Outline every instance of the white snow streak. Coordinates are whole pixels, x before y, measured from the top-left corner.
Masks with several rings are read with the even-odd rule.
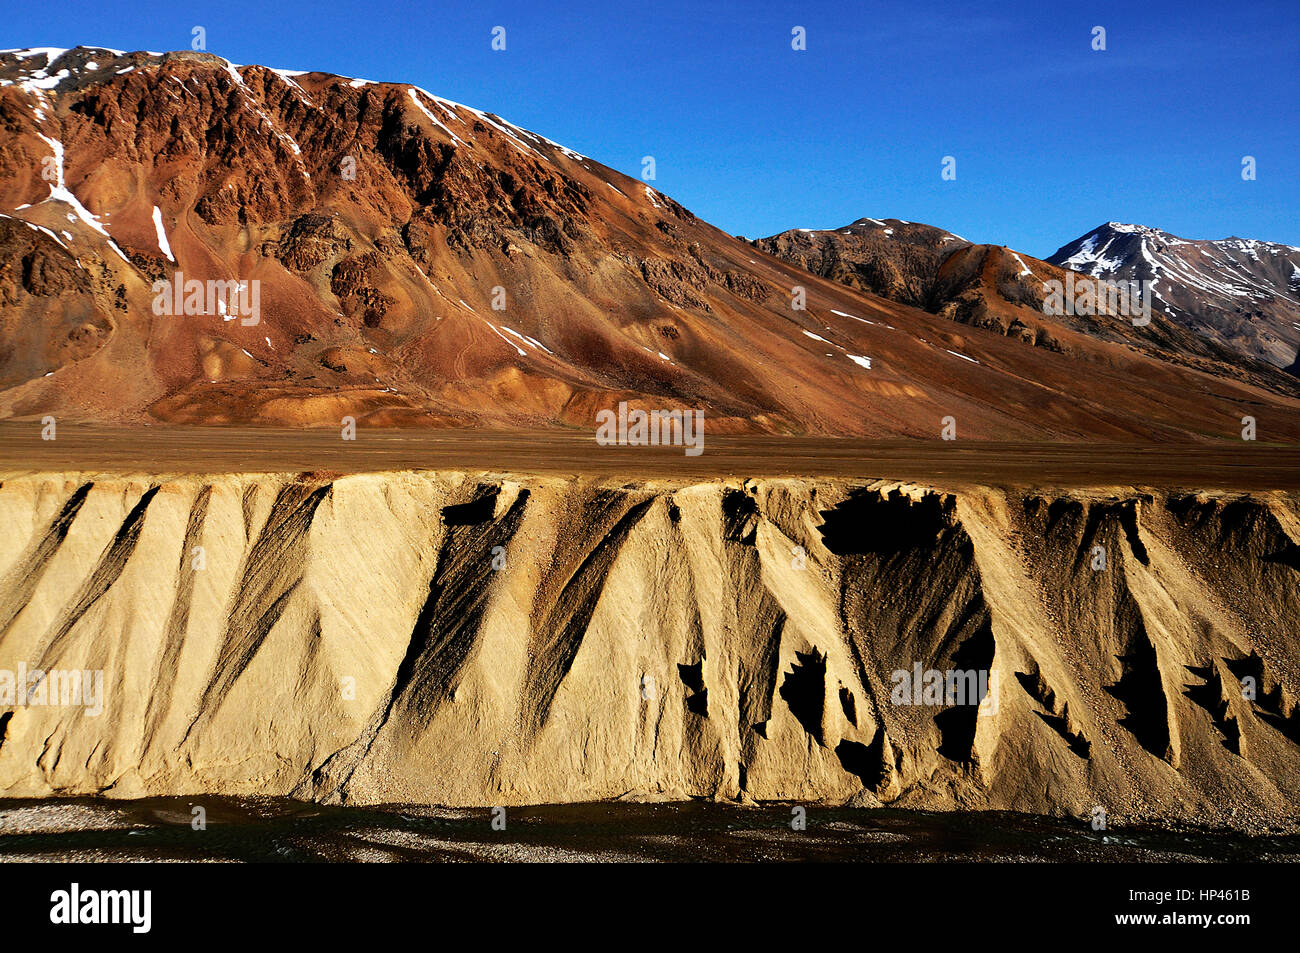
[[[175,262],[163,224],[161,211],[159,207],[154,206],[153,211],[153,220],[156,230],[159,249],[170,261]]]

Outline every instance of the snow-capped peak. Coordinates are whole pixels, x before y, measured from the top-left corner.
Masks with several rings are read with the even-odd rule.
[[[1198,332],[1215,336],[1280,366],[1290,366],[1300,343],[1300,327],[1293,327],[1294,316],[1300,316],[1300,302],[1297,302],[1300,249],[1278,243],[1234,237],[1216,240],[1187,240],[1150,226],[1109,221],[1064,246],[1046,260],[1050,263],[1105,280],[1150,282],[1151,294],[1167,315],[1192,325]]]

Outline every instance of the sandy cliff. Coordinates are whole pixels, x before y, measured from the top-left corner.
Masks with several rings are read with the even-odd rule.
[[[811,479],[642,483],[443,472],[400,472],[340,477],[322,474],[155,478],[12,474],[0,486],[0,668],[103,671],[103,714],[72,706],[15,705],[0,710],[0,794],[267,793],[327,800],[488,805],[644,796],[835,800],[943,808],[998,808],[1088,816],[1098,804],[1113,818],[1158,817],[1249,827],[1290,820],[1300,784],[1300,724],[1294,715],[1300,652],[1293,624],[1300,606],[1300,501],[1288,494],[1148,493],[1117,489],[1047,494]],[[896,704],[894,671],[923,669],[989,671],[993,697],[984,707]],[[1254,677],[1258,697],[1243,698],[1240,679]]]

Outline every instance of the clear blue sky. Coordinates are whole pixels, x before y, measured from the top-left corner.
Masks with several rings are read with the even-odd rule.
[[[657,186],[726,231],[757,237],[792,227],[830,228],[869,215],[937,224],[975,241],[1003,243],[1041,257],[1107,219],[1141,222],[1191,238],[1252,237],[1300,245],[1300,2],[1266,2],[931,2],[927,0],[717,4],[696,0],[442,3],[407,0],[197,0],[64,0],[58,3],[7,3],[0,29],[0,47],[96,45],[157,51],[189,48],[193,25],[207,29],[207,49],[235,61],[403,82],[491,111],[634,176],[644,155],[656,156]],[[1257,158],[1257,181],[1241,181],[1243,155]],[[957,157],[957,180],[940,180],[944,155]],[[1107,28],[1107,51],[1089,48],[1096,24]],[[806,27],[807,50],[791,50],[792,27]],[[491,50],[491,29],[506,27],[506,51]]]

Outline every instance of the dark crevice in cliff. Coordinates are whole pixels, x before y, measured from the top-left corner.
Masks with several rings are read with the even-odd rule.
[[[248,552],[227,621],[225,635],[207,685],[200,698],[197,711],[180,743],[184,744],[196,729],[214,717],[229,696],[230,689],[243,673],[282,614],[301,581],[308,535],[317,509],[331,494],[333,485],[303,478],[281,487],[260,533]]]
[[[594,543],[568,575],[551,604],[544,609],[538,604],[542,615],[532,634],[521,715],[526,739],[533,739],[546,723],[554,699],[575,658],[591,617],[603,592],[605,579],[628,536],[654,502],[653,496],[636,501],[630,494],[601,492],[591,508],[603,515],[590,520],[591,534],[583,539],[584,544]],[[611,527],[607,520],[618,514]]]
[[[945,697],[950,706],[936,715],[934,721],[940,731],[941,741],[938,750],[941,755],[954,761],[964,762],[974,758],[974,744],[979,714],[979,706],[990,685],[988,680],[994,658],[995,644],[990,621],[980,599],[978,608],[982,614],[982,621],[971,636],[962,642],[951,658],[951,668],[945,675],[945,693],[957,697]]]
[[[88,482],[83,484],[66,500],[59,513],[46,529],[44,533],[17,558],[3,583],[4,600],[0,607],[0,638],[7,633],[14,620],[27,604],[44,574],[50,560],[62,544],[94,484]]]
[[[706,718],[708,714],[707,701],[707,691],[702,674],[703,658],[700,662],[693,664],[677,664],[679,677],[689,693],[686,697],[686,706],[689,711]]]
[[[1168,760],[1171,756],[1171,739],[1168,720],[1168,707],[1155,648],[1131,596],[1126,591],[1120,607],[1121,622],[1130,631],[1124,653],[1116,656],[1121,666],[1120,679],[1104,689],[1125,705],[1127,713],[1118,723],[1130,731],[1142,747],[1156,757]]]
[[[825,702],[826,655],[813,648],[809,653],[796,652],[796,660],[780,686],[780,694],[804,729],[820,745],[825,745],[822,724]]]
[[[72,630],[88,611],[120,577],[137,545],[142,531],[146,511],[160,488],[156,484],[142,494],[127,516],[102,554],[90,575],[83,583],[74,602],[62,615],[41,655],[40,668],[48,668],[51,660],[58,658],[64,648]]]

